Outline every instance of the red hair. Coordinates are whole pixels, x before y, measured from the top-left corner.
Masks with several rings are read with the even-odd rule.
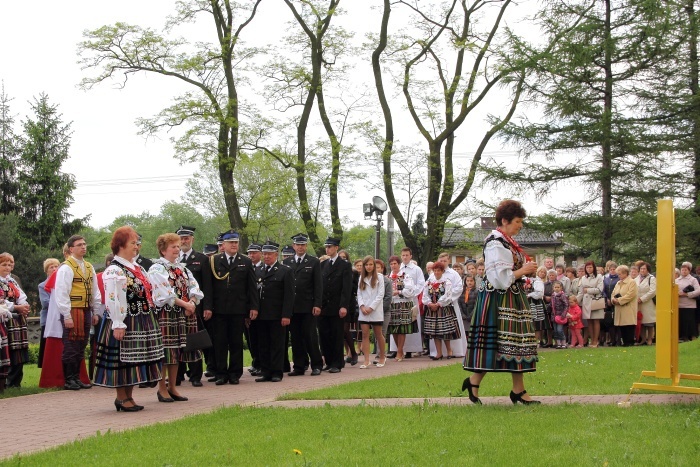
[[[133,238],[137,238],[137,233],[132,227],[128,226],[124,226],[117,229],[114,233],[111,242],[110,246],[112,251],[114,255],[117,255],[120,249],[125,248],[129,240]]]

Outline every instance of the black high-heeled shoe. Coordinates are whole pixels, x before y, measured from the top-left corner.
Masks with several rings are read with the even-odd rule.
[[[129,398],[125,400],[125,402],[128,401],[132,402],[134,407],[135,407],[139,410],[143,410],[144,408],[144,406],[136,404],[133,398]]]
[[[527,393],[526,389],[522,391],[522,392],[517,394],[512,391],[510,393],[510,398],[512,402],[514,405],[518,403],[519,402],[525,405],[537,404],[541,404],[541,401],[533,400],[526,400],[521,397]]]
[[[472,403],[481,405],[482,403],[478,397],[473,394],[473,388],[479,388],[479,385],[473,385],[470,380],[470,377],[467,377],[464,381],[462,387],[462,393],[466,390],[468,391],[468,395],[469,399]]]
[[[168,403],[175,402],[175,401],[176,400],[171,397],[165,397],[160,394],[160,392],[157,392],[158,401],[160,402],[164,402]]]
[[[136,412],[142,409],[136,407],[135,405],[133,406],[124,406],[123,404],[126,402],[130,401],[130,399],[121,400],[117,399],[115,399],[114,404],[117,412],[121,411],[128,412]]]
[[[172,393],[173,392],[168,391],[169,394],[171,398],[175,401],[188,401],[188,398],[183,396],[179,396]]]
[[[431,356],[430,359],[435,361],[440,360],[441,360],[445,357],[441,356],[439,357]]]

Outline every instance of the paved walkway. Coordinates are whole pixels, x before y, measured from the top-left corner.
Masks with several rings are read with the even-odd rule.
[[[226,406],[305,407],[324,405],[355,405],[367,403],[381,406],[432,403],[460,405],[469,404],[468,398],[392,399],[363,401],[359,400],[315,401],[287,401],[275,402],[277,398],[287,393],[300,392],[356,381],[416,371],[436,366],[459,365],[454,361],[431,362],[426,356],[399,362],[390,362],[383,368],[360,369],[359,365],[345,368],[341,373],[333,375],[325,373],[317,377],[285,377],[281,383],[255,383],[253,378],[246,373],[239,385],[216,386],[212,383],[205,383],[203,388],[194,388],[184,382],[180,392],[191,400],[183,403],[157,403],[155,389],[134,389],[135,401],[147,407],[143,411],[135,413],[116,412],[113,403],[115,391],[102,388],[77,391],[60,391],[0,400],[0,439],[14,439],[18,442],[0,443],[0,458],[39,451],[75,440],[93,436],[98,432],[117,431],[178,419],[189,415],[207,413]],[[551,396],[537,398],[548,404],[575,402],[586,403],[615,403],[626,400],[628,396]],[[651,394],[653,395],[632,395],[631,402],[671,403],[676,402],[700,402],[700,396]],[[484,404],[511,404],[507,397],[484,397]]]

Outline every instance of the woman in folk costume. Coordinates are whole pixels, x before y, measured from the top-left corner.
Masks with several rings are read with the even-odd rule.
[[[413,298],[420,293],[419,287],[414,284],[413,279],[403,271],[400,270],[401,262],[399,256],[391,256],[389,259],[389,265],[391,270],[388,276],[392,284],[391,310],[388,331],[392,336],[396,342],[396,355],[395,359],[399,362],[403,360],[405,356],[404,347],[407,335],[413,334],[418,332],[418,322],[412,318],[412,309],[414,306],[414,302]]]
[[[164,364],[168,374],[168,383],[166,387],[165,377],[159,382],[158,400],[162,402],[187,401],[188,399],[180,395],[176,386],[178,368],[181,362],[187,363],[201,361],[203,356],[201,350],[185,351],[186,335],[198,331],[197,319],[195,313],[196,306],[204,296],[197,282],[187,268],[177,261],[180,256],[180,235],[169,233],[157,237],[157,248],[161,256],[147,272],[153,288],[153,298],[163,339],[164,353]]]
[[[28,342],[28,333],[26,317],[30,311],[30,306],[27,301],[27,296],[21,289],[18,283],[11,277],[11,273],[14,268],[14,257],[8,253],[1,253],[0,258],[0,288],[3,292],[6,308],[12,313],[12,317],[5,323],[7,335],[7,343],[10,355],[10,367],[6,379],[6,387],[20,387],[23,376],[23,365],[29,361]]]
[[[116,230],[111,241],[111,248],[116,257],[102,275],[106,294],[104,316],[97,337],[95,385],[116,389],[117,397],[114,402],[117,411],[134,412],[143,409],[143,406],[137,405],[132,396],[134,386],[143,383],[157,384],[161,377],[163,354],[162,338],[152,297],[152,287],[145,270],[131,260],[136,257],[138,236],[131,227],[125,226]]]
[[[532,320],[532,312],[524,288],[526,276],[534,274],[537,268],[536,263],[531,262],[520,246],[513,238],[521,230],[526,213],[519,201],[505,200],[498,206],[495,217],[498,228],[487,237],[484,248],[485,276],[480,287],[468,342],[468,353],[464,361],[464,369],[475,373],[464,380],[462,390],[467,390],[472,403],[480,403],[477,390],[487,372],[511,372],[513,385],[510,394],[511,402],[524,404],[539,403],[530,398],[524,387],[524,372],[536,371],[537,353],[537,341]]]
[[[431,356],[431,360],[443,360],[443,341],[448,358],[453,358],[453,351],[450,341],[458,339],[462,336],[459,324],[460,320],[457,315],[458,308],[454,303],[452,295],[452,282],[444,276],[445,266],[440,262],[436,262],[433,266],[433,272],[426,283],[423,294],[423,303],[427,307],[423,332],[428,337],[434,340],[436,355]]]
[[[7,335],[6,323],[12,318],[12,313],[10,312],[4,289],[0,287],[0,393],[4,392],[6,384],[6,378],[9,372],[10,366],[10,356]]]

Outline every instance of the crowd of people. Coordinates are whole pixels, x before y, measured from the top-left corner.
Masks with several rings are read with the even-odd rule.
[[[244,338],[253,360],[248,370],[256,382],[279,382],[288,377],[340,373],[348,364],[364,370],[427,355],[433,360],[464,358],[463,368],[474,373],[462,383],[473,403],[480,403],[477,392],[486,372],[511,372],[514,384],[510,396],[513,403],[536,404],[525,391],[523,373],[536,370],[537,348],[654,345],[656,280],[650,264],[642,260],[628,266],[609,261],[603,268],[590,261],[574,269],[547,257],[539,268],[515,241],[526,213],[518,202],[506,199],[496,210],[497,228],[485,240],[482,259],[450,265],[450,254],[443,253],[422,272],[408,247],[386,262],[368,255],[353,262],[337,238],[326,239],[324,256],[317,258],[307,253],[308,237],[302,233],[292,236],[292,246],[281,251],[277,243],[250,244],[244,256],[239,250],[240,235],[232,230],[220,235],[218,245],[208,244],[201,253],[193,249],[195,228],[186,226],[157,237],[158,259],[151,260],[140,255],[141,237],[131,226],[115,230],[103,272],[99,272],[86,260],[87,242],[77,234],[67,240],[62,263],[52,257],[43,262],[47,279],[39,285],[42,336],[39,353],[40,386],[80,390],[96,385],[116,389],[115,410],[132,412],[144,409],[134,399],[134,386],[155,388],[158,402],[188,401],[178,388],[185,379],[198,388],[205,378],[216,385],[239,384],[244,374]],[[30,306],[17,278],[11,275],[15,259],[7,252],[0,254],[0,388],[20,386],[28,357],[27,318]],[[700,285],[688,262],[676,272],[679,295],[679,341],[697,339],[700,323]],[[85,363],[86,347],[91,340],[91,357]]]

